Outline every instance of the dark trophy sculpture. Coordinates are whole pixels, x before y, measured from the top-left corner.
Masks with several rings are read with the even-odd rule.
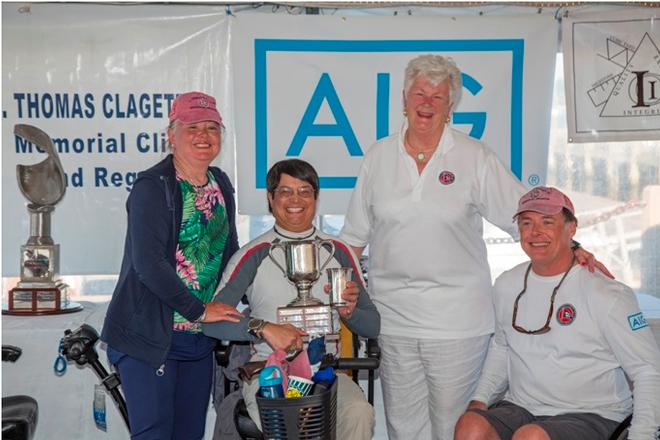
[[[30,235],[26,244],[21,246],[21,259],[20,280],[17,286],[9,291],[8,306],[2,313],[18,315],[34,315],[68,313],[81,310],[83,306],[68,300],[68,286],[59,280],[59,245],[55,244],[51,236],[51,215],[57,203],[63,198],[66,188],[64,171],[51,138],[39,128],[30,125],[18,124],[14,128],[14,134],[25,139],[46,153],[47,158],[41,162],[33,165],[17,165],[17,175],[19,189],[29,202],[27,207],[30,218]]]

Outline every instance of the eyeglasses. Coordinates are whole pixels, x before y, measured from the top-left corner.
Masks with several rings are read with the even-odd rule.
[[[512,327],[518,332],[531,335],[544,334],[551,330],[550,324],[554,311],[554,304],[555,298],[560,287],[568,274],[574,265],[575,261],[575,256],[574,254],[572,260],[568,268],[555,288],[554,288],[551,296],[550,307],[545,324],[540,328],[536,330],[528,330],[516,324],[516,321],[518,309],[518,304],[520,299],[527,289],[527,284],[529,273],[531,269],[531,263],[529,264],[525,274],[523,290],[518,295],[515,299],[512,320]]]
[[[310,198],[314,197],[315,193],[314,189],[310,186],[305,186],[299,187],[294,190],[293,188],[286,186],[275,188],[274,193],[281,198],[287,199],[293,196],[296,191],[298,196],[302,198]]]

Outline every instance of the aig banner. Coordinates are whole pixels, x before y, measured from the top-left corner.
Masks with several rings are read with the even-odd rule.
[[[301,158],[314,164],[321,177],[320,213],[341,214],[345,212],[363,155],[373,142],[398,130],[403,120],[402,109],[403,72],[408,61],[419,54],[434,53],[452,57],[463,72],[462,98],[453,115],[452,125],[487,143],[522,181],[529,185],[541,184],[545,180],[551,102],[558,27],[554,19],[548,16],[499,17],[384,17],[273,16],[237,16],[231,23],[231,48],[234,65],[239,211],[254,214],[267,212],[265,191],[267,170],[275,162],[284,158]]]
[[[52,216],[52,236],[61,248],[61,273],[66,274],[101,274],[118,272],[122,254],[126,219],[125,203],[137,173],[164,158],[167,153],[165,130],[172,101],[177,94],[191,90],[200,90],[216,96],[224,116],[230,113],[228,90],[228,25],[223,7],[134,5],[126,6],[91,4],[2,3],[3,60],[2,103],[2,234],[3,276],[16,276],[19,269],[20,246],[29,236],[27,201],[20,193],[16,180],[16,165],[40,163],[47,156],[35,146],[12,134],[16,123],[36,125],[53,138],[66,175],[66,194]],[[231,172],[234,165],[232,143],[226,140],[222,158]]]
[[[575,14],[564,20],[562,28],[567,112],[569,141],[582,142],[635,140],[660,140],[660,29],[657,22],[660,10],[645,8],[638,12],[596,13]]]

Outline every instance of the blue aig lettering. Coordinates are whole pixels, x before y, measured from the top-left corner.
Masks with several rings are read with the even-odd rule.
[[[299,156],[308,137],[315,136],[342,137],[350,155],[353,156],[360,156],[364,155],[338,96],[335,88],[328,74],[323,73],[312,96],[290,145],[286,153],[287,156]],[[329,108],[336,120],[336,124],[315,124],[315,120],[321,108],[323,101],[327,101]]]
[[[389,135],[389,104],[390,96],[389,92],[390,88],[390,73],[378,73],[377,76],[376,111],[376,139],[379,140]]]
[[[486,125],[486,120],[487,116],[485,112],[453,112],[453,118],[452,120],[454,124],[467,124],[472,125],[468,134],[476,139],[481,139],[483,135]],[[483,86],[472,76],[462,71],[461,75],[463,86],[471,95],[475,96],[482,90]]]

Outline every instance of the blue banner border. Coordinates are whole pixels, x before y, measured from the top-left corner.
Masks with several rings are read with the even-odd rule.
[[[268,169],[267,150],[267,52],[481,52],[511,52],[512,58],[511,109],[510,146],[511,170],[520,180],[522,173],[522,118],[524,39],[428,40],[305,40],[283,39],[254,39],[255,85],[255,169],[256,189],[266,189],[266,177]],[[349,189],[355,187],[356,177],[336,176],[320,177],[320,187],[328,189]]]

